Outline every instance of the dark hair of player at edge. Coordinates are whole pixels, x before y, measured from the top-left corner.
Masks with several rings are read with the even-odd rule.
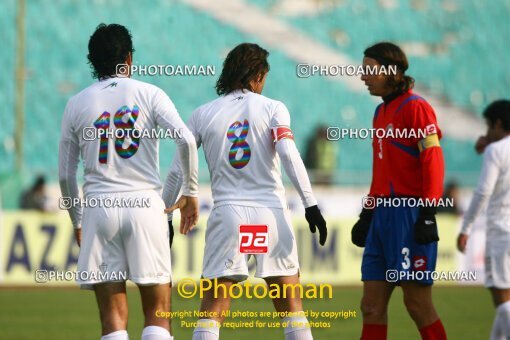
[[[242,43],[229,52],[223,64],[223,70],[216,84],[216,91],[218,95],[224,95],[236,90],[243,89],[253,90],[250,85],[250,81],[256,81],[261,79],[270,69],[267,59],[269,52],[256,44],[248,43]]]
[[[397,69],[397,74],[388,74],[388,81],[387,85],[391,87],[396,91],[403,92],[410,90],[414,87],[414,78],[405,74],[405,72],[409,66],[407,58],[405,54],[399,46],[389,42],[381,42],[367,48],[364,52],[364,56],[376,60],[379,64],[387,67],[391,65],[396,65]],[[388,67],[387,69],[389,73]]]
[[[510,132],[510,100],[498,100],[491,103],[484,111],[483,115],[489,123],[493,128],[498,120],[501,122],[502,127],[505,131]]]
[[[96,28],[89,40],[88,47],[89,52],[87,57],[92,70],[92,77],[99,79],[107,78],[116,74],[116,65],[125,63],[127,56],[135,51],[133,47],[131,34],[127,28],[118,24],[111,24],[107,25],[101,22]]]

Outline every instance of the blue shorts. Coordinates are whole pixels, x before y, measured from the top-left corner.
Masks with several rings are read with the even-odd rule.
[[[363,255],[362,264],[362,281],[385,281],[398,284],[402,281],[416,281],[428,285],[433,285],[432,273],[435,269],[437,256],[437,242],[426,244],[417,244],[414,239],[414,224],[418,217],[419,207],[377,207],[374,212]]]

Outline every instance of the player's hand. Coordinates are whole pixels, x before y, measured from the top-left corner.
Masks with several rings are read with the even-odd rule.
[[[484,136],[480,136],[475,144],[475,149],[478,154],[482,154],[489,143],[489,141],[488,137]]]
[[[420,213],[418,218],[414,226],[415,240],[418,244],[426,244],[434,242],[439,240],[437,223],[435,218],[436,208],[430,207],[424,207],[420,209]]]
[[[457,242],[457,248],[461,253],[465,253],[467,242],[469,238],[469,235],[461,233],[458,235]]]
[[[198,202],[198,198],[189,196],[182,195],[179,199],[173,206],[164,210],[166,214],[174,211],[179,208],[181,216],[180,229],[181,234],[185,235],[190,231],[191,231],[198,221],[199,211]]]
[[[74,229],[74,231],[75,239],[79,247],[81,247],[81,226],[80,228]]]
[[[326,222],[323,217],[317,205],[315,205],[305,209],[305,218],[309,224],[310,232],[315,233],[317,228],[319,231],[319,242],[322,247],[325,243],[327,238],[327,229]]]
[[[174,234],[174,228],[172,224],[172,220],[170,220],[168,221],[169,231],[169,243],[171,249],[171,247],[173,242]]]
[[[363,208],[363,209],[359,216],[359,220],[356,222],[351,231],[351,239],[352,243],[359,247],[365,247],[366,240],[370,227],[373,215],[374,209],[369,209]]]

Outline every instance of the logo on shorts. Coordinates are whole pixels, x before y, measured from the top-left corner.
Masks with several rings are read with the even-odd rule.
[[[268,249],[268,225],[240,225],[239,234],[239,249],[240,253],[249,254],[256,254],[267,253]]]
[[[231,269],[233,265],[233,260],[229,259],[228,258],[225,262],[225,266],[227,269]]]
[[[103,262],[99,267],[100,271],[102,272],[106,272],[107,270],[108,265],[107,264]]]
[[[418,271],[422,271],[426,270],[427,266],[427,257],[425,256],[414,256],[413,259],[413,265],[415,270]]]

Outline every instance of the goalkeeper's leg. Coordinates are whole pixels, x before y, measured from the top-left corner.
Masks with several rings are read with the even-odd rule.
[[[414,321],[420,332],[422,339],[427,340],[446,340],[447,338],[445,330],[433,304],[432,297],[432,285],[426,285],[416,282],[406,281],[408,282],[401,282],[404,295],[404,302],[411,317]]]

